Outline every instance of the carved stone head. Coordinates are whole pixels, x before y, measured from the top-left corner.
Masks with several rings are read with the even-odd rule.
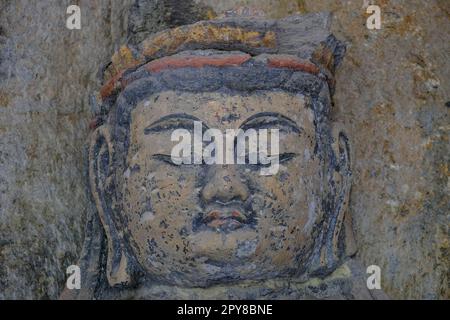
[[[326,275],[335,269],[352,249],[348,244],[352,234],[345,213],[351,182],[349,143],[339,125],[330,121],[334,83],[333,74],[345,51],[344,46],[329,33],[329,16],[325,14],[312,14],[277,20],[235,18],[202,22],[162,32],[145,41],[138,48],[122,47],[105,72],[108,81],[102,89],[103,108],[94,125],[89,155],[89,172],[90,186],[105,237],[106,278],[109,287],[132,286],[155,283],[185,287],[201,287],[244,280],[262,280],[280,278],[308,278],[315,275]],[[279,167],[276,173],[261,176],[260,170],[265,164],[208,164],[204,162],[188,164],[176,164],[170,156],[176,143],[171,138],[173,131],[180,128],[193,133],[195,121],[202,124],[201,131],[213,128],[225,133],[228,129],[279,129]],[[102,252],[100,240],[98,252]]]

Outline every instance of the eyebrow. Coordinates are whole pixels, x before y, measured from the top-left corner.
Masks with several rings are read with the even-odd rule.
[[[174,114],[165,116],[156,121],[144,129],[144,134],[146,135],[154,133],[158,133],[163,131],[172,130],[183,128],[191,130],[194,126],[194,122],[197,121],[202,123],[203,130],[207,130],[208,128],[201,120],[194,116],[188,114],[182,113]]]
[[[255,129],[260,129],[271,128],[275,127],[287,128],[296,133],[301,133],[302,129],[297,125],[295,121],[279,113],[273,112],[263,112],[254,115],[248,118],[240,127],[240,129],[245,130],[252,128]]]

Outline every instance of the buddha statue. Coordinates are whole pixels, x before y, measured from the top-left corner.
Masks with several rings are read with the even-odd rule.
[[[367,289],[365,274],[353,258],[356,248],[353,240],[351,219],[347,212],[351,183],[351,147],[342,126],[330,119],[335,70],[345,54],[345,46],[329,32],[330,16],[324,12],[271,20],[263,18],[231,17],[201,22],[161,32],[135,46],[123,46],[104,70],[105,84],[101,90],[102,107],[93,123],[89,149],[89,187],[97,213],[87,218],[85,245],[79,262],[82,275],[82,289],[64,291],[62,299],[252,299],[373,298],[374,294]],[[184,163],[173,159],[173,131],[193,132],[197,123],[202,133],[211,128],[224,133],[228,130],[276,130],[278,134],[277,170],[268,174],[260,174],[265,163],[207,163],[203,160]],[[237,149],[232,139],[226,142],[229,151]]]

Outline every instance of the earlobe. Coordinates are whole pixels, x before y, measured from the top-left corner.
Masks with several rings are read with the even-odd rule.
[[[111,137],[109,128],[106,124],[95,130],[91,138],[89,153],[89,177],[91,192],[103,227],[107,238],[108,247],[107,258],[107,276],[109,284],[112,286],[120,284],[131,284],[132,280],[130,274],[129,260],[126,254],[121,233],[118,232],[114,217],[112,205],[114,198],[114,183],[113,166],[114,148]]]
[[[332,147],[334,154],[335,166],[333,179],[336,192],[334,209],[335,207],[336,224],[333,232],[332,249],[334,258],[338,259],[342,256],[351,256],[355,254],[356,250],[351,221],[351,217],[348,210],[352,179],[351,160],[353,159],[351,147],[347,135],[345,134],[343,125],[339,123],[334,123],[332,129],[332,136],[333,140]],[[341,248],[340,244],[343,240],[344,247],[344,252],[340,252]]]

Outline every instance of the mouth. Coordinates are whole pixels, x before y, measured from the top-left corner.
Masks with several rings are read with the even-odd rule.
[[[219,229],[234,230],[239,228],[246,224],[248,218],[238,210],[226,211],[212,210],[204,217],[203,222],[207,227],[215,229]]]
[[[198,218],[194,222],[194,230],[199,231],[207,229],[211,230],[228,232],[236,230],[242,228],[246,226],[251,226],[255,224],[254,222],[253,214],[247,212],[247,211],[240,208],[221,208],[217,209],[207,210],[207,214],[199,214]]]

